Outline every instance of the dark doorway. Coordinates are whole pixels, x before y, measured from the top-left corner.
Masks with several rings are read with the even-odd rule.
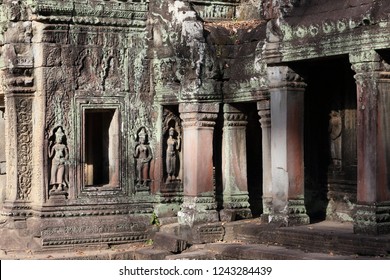
[[[263,211],[262,201],[263,191],[262,187],[263,183],[262,168],[262,133],[258,115],[256,103],[249,103],[244,106],[248,119],[247,130],[246,134],[247,150],[247,174],[248,182],[249,202],[253,217],[260,217]]]
[[[113,187],[118,185],[119,151],[119,134],[118,117],[115,109],[90,109],[85,111],[85,141],[84,145],[85,153],[85,185],[92,185],[97,186],[108,185]]]
[[[356,169],[357,165],[356,142],[356,87],[348,57],[339,57],[325,60],[304,62],[296,66],[297,71],[304,77],[307,84],[305,95],[304,121],[305,133],[304,137],[305,155],[305,202],[307,211],[311,221],[314,222],[326,219],[348,221],[352,216],[352,209],[351,204],[356,202]]]

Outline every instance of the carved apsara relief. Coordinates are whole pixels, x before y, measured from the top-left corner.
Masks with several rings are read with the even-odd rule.
[[[90,90],[92,91],[101,90],[101,84],[99,74],[99,70],[101,63],[96,49],[84,49],[80,54],[76,62],[77,69],[76,70],[77,75],[76,76],[76,89],[83,90]]]
[[[153,157],[151,148],[148,141],[148,134],[144,126],[137,132],[137,143],[135,147],[133,155],[135,159],[136,175],[136,191],[149,191],[150,187],[150,163]]]
[[[164,146],[164,159],[165,157],[164,175],[165,183],[168,183],[180,181],[181,155],[182,131],[181,120],[174,113],[167,109],[165,109],[164,112],[163,128]]]
[[[330,152],[333,165],[334,169],[339,169],[341,168],[342,158],[342,120],[340,111],[332,110],[330,114],[328,115],[330,116],[329,123],[329,130],[330,148]]]
[[[53,135],[49,138],[48,155],[50,164],[49,189],[49,195],[51,196],[57,194],[67,194],[69,187],[69,182],[68,159],[69,155],[65,133],[61,125],[53,130]]]

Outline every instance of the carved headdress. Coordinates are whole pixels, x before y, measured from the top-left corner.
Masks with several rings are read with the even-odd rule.
[[[63,140],[64,135],[65,135],[63,131],[62,127],[59,127],[56,132],[55,135],[56,142],[62,142]]]

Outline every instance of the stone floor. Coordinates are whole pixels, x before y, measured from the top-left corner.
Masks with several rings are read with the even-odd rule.
[[[188,231],[180,231],[178,224],[163,225],[160,230],[148,244],[142,243],[123,244],[114,246],[74,247],[63,249],[50,248],[42,252],[25,251],[21,252],[12,252],[0,251],[0,259],[74,259],[95,260],[104,259],[121,260],[125,259],[138,260],[179,260],[190,259],[205,260],[258,259],[279,260],[336,259],[390,259],[390,235],[372,236],[353,234],[352,223],[339,223],[327,221],[309,225],[285,228],[261,224],[258,219],[252,219],[227,223],[217,223],[198,226],[197,231],[206,234],[211,233],[206,239],[206,244],[199,236],[195,238]],[[223,229],[223,235],[219,229]]]

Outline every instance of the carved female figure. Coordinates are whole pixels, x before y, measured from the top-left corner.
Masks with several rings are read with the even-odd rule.
[[[179,139],[174,139],[175,130],[172,126],[169,130],[169,136],[167,140],[166,161],[167,180],[165,181],[168,183],[176,179],[177,169],[178,163],[178,159],[177,155],[180,148],[181,141],[181,137],[179,133],[178,138]]]
[[[330,116],[329,125],[329,132],[330,142],[331,158],[333,162],[334,167],[338,167],[337,168],[341,167],[342,150],[341,146],[342,122],[341,116],[339,111],[335,111],[333,109],[329,115]]]
[[[139,133],[138,136],[139,140],[139,144],[136,145],[133,157],[136,158],[136,169],[137,173],[136,175],[138,183],[143,183],[149,180],[149,168],[150,162],[152,158],[152,154],[150,146],[147,143],[147,136],[148,136],[144,128],[142,128]]]
[[[49,147],[52,146],[49,150],[49,158],[51,158],[51,171],[50,186],[53,186],[50,192],[57,192],[64,191],[64,187],[68,186],[67,185],[66,174],[66,162],[68,158],[68,151],[67,147],[63,142],[64,137],[65,135],[63,131],[62,127],[59,127],[55,134],[55,142],[53,146],[51,140],[49,143]]]

